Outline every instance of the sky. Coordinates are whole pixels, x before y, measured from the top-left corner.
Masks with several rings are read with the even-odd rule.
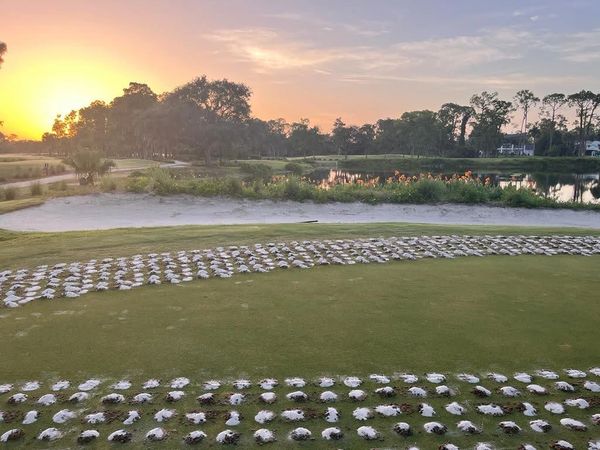
[[[49,130],[56,114],[64,114],[98,99],[108,101],[121,94],[130,81],[147,82],[158,93],[169,90],[203,74],[214,79],[227,78],[251,86],[253,114],[263,120],[282,117],[291,122],[305,117],[328,131],[337,116],[349,124],[372,123],[381,118],[400,116],[404,111],[439,108],[444,102],[468,103],[471,94],[485,90],[498,92],[509,101],[518,89],[530,89],[540,97],[552,92],[572,93],[584,89],[600,92],[600,0],[330,0],[324,1],[310,0],[113,0],[91,1],[69,0],[2,0],[0,7],[0,40],[9,46],[0,73],[0,120],[4,121],[3,133],[38,140],[43,132]]]

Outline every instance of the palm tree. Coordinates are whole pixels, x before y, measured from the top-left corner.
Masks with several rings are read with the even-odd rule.
[[[88,184],[93,185],[96,177],[102,176],[115,166],[114,160],[106,160],[101,157],[100,153],[91,151],[80,151],[75,153],[64,162],[75,169],[76,174],[79,178],[81,184]]]

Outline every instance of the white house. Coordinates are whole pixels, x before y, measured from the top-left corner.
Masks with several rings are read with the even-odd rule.
[[[506,143],[501,145],[497,150],[499,155],[512,156],[534,156],[534,146],[530,144],[518,145],[510,144]]]
[[[600,141],[596,140],[597,141],[586,141],[586,151],[600,151]]]

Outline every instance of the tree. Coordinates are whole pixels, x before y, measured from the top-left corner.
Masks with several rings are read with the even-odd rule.
[[[566,124],[566,117],[556,113],[554,121],[547,117],[543,117],[529,128],[528,133],[535,143],[535,154],[542,156],[565,156],[572,153],[572,149],[569,149],[568,143],[570,139]]]
[[[374,125],[370,124],[365,124],[360,127],[356,128],[354,140],[354,144],[356,148],[356,153],[361,153],[365,155],[365,159],[370,152],[373,147],[375,133],[375,129]]]
[[[466,142],[466,129],[468,124],[475,112],[471,106],[465,106],[454,103],[447,103],[442,105],[438,113],[438,118],[444,131],[442,138],[441,147],[447,146],[452,149],[464,150]]]
[[[470,140],[474,147],[482,152],[495,154],[497,147],[501,144],[502,138],[501,128],[510,122],[510,115],[514,110],[511,102],[500,100],[497,92],[490,93],[485,91],[471,97],[471,106],[475,112],[473,127],[470,136]]]
[[[167,94],[167,101],[179,101],[192,105],[202,112],[205,120],[209,122],[213,122],[217,120],[238,121],[242,121],[250,118],[250,106],[249,102],[251,94],[250,88],[243,84],[232,82],[226,79],[221,80],[209,81],[205,76],[201,76]]]
[[[600,104],[600,94],[595,94],[590,91],[583,90],[577,93],[569,95],[567,99],[570,106],[576,109],[577,120],[576,124],[579,140],[578,156],[582,156],[585,154],[587,137],[589,136],[597,108]]]
[[[377,153],[398,153],[401,147],[399,133],[399,120],[388,118],[378,120],[375,126],[374,149],[375,147]]]
[[[57,115],[53,123],[52,129],[52,133],[55,139],[57,151],[61,154],[67,155],[75,145],[74,139],[77,133],[78,112],[73,110],[65,116]]]
[[[290,125],[289,142],[291,155],[308,157],[310,155],[328,153],[327,136],[321,133],[319,128],[316,126],[310,126],[310,120],[301,118],[299,122],[295,122]]]
[[[439,144],[439,136],[442,131],[442,127],[435,112],[427,110],[421,111],[413,111],[403,113],[398,124],[398,131],[400,140],[409,151],[411,155],[430,155],[439,154],[440,147]]]
[[[105,149],[107,153],[116,154],[125,154],[129,156],[152,157],[152,152],[147,150],[148,142],[144,139],[140,139],[139,121],[145,113],[157,103],[158,97],[146,83],[130,82],[128,87],[123,89],[123,95],[115,98],[107,107],[106,128],[106,133],[109,144]]]
[[[550,121],[551,127],[551,131],[549,143],[549,149],[551,150],[553,145],[554,133],[556,126],[557,112],[564,106],[567,101],[566,96],[561,93],[553,93],[545,96],[542,100],[542,104],[541,113]]]
[[[528,90],[521,90],[516,93],[514,99],[515,103],[523,112],[520,131],[521,135],[527,131],[528,119],[528,115],[529,109],[537,104],[541,100],[534,95],[532,91]]]
[[[1,67],[3,62],[4,62],[3,56],[7,51],[7,46],[5,42],[0,41],[0,67]]]
[[[347,159],[352,143],[351,141],[352,137],[352,132],[350,127],[346,127],[346,125],[339,116],[335,121],[332,129],[331,136],[332,142],[335,148],[338,155],[344,155]]]
[[[0,69],[4,61],[3,56],[5,54],[7,50],[7,46],[5,42],[0,41]],[[5,136],[4,134],[0,132],[0,142],[1,142],[5,140]],[[0,126],[2,126],[4,122],[0,121]]]
[[[283,154],[287,154],[288,133],[290,126],[283,118],[276,119],[267,121],[269,136],[268,146],[269,146],[271,156],[278,157]]]
[[[246,85],[225,80],[209,81],[205,76],[201,76],[165,95],[163,102],[184,114],[182,118],[181,131],[187,134],[182,137],[191,145],[202,151],[206,164],[211,165],[213,152],[222,147],[219,143],[210,141],[210,137],[231,140],[228,136],[221,133],[222,129],[232,129],[229,124],[241,124],[250,119],[250,107],[249,100],[252,92]],[[197,147],[200,142],[202,147]],[[226,145],[231,145],[229,141]]]
[[[89,106],[82,108],[78,111],[77,136],[80,146],[92,150],[99,151],[104,154],[106,149],[108,117],[108,106],[102,101],[97,100],[92,102]]]
[[[78,151],[65,161],[66,163],[74,168],[77,176],[80,177],[80,182],[83,184],[88,184],[93,185],[96,177],[101,176],[108,172],[115,165],[113,161],[109,160],[103,160],[101,155],[99,152],[89,151]]]

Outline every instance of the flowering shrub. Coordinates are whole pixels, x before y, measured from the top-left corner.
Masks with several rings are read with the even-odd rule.
[[[397,203],[427,204],[440,203],[493,204],[508,206],[533,208],[538,207],[562,207],[596,209],[598,205],[575,203],[560,203],[555,200],[538,196],[534,190],[528,187],[517,187],[510,185],[503,187],[494,184],[489,177],[480,178],[467,171],[463,174],[439,175],[424,173],[417,175],[406,175],[397,171],[392,175],[384,179],[377,176],[369,177],[345,173],[334,174],[327,179],[317,182],[305,177],[287,176],[278,175],[265,179],[242,180],[234,177],[216,178],[187,178],[179,179],[160,169],[154,169],[145,177],[133,180],[128,185],[128,190],[135,192],[146,191],[160,195],[185,194],[200,196],[226,196],[240,198],[302,201],[308,200],[320,203],[332,202]]]

